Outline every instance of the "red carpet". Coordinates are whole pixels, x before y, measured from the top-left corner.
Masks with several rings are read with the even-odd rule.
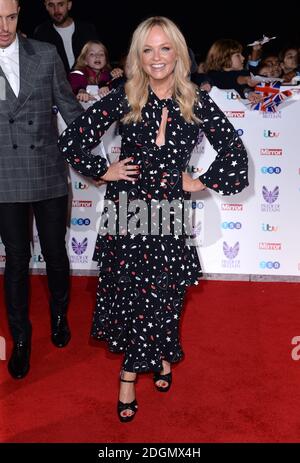
[[[103,345],[89,340],[89,331],[97,278],[74,277],[72,281],[72,300],[69,316],[73,337],[68,347],[60,350],[51,345],[49,333],[46,281],[44,277],[36,276],[32,278],[32,296],[33,348],[30,374],[23,381],[12,380],[6,370],[7,362],[0,360],[1,386],[0,411],[0,442],[146,442],[299,442],[300,418],[299,412],[300,394],[300,363],[291,359],[291,339],[300,334],[300,285],[295,283],[270,283],[203,281],[199,287],[190,290],[182,323],[182,339],[186,357],[174,370],[174,383],[170,392],[164,395],[154,391],[151,375],[141,376],[137,386],[137,393],[140,409],[133,423],[123,424],[117,420],[116,409],[118,376],[121,356],[108,353]],[[4,310],[3,298],[1,298],[0,318],[1,324],[0,335],[5,336],[9,354],[11,346]],[[3,295],[3,276],[0,285]]]

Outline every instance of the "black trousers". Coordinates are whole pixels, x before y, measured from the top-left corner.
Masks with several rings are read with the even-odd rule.
[[[31,255],[30,249],[31,231],[31,207],[34,214],[40,241],[42,253],[45,260],[48,279],[48,284],[50,295],[50,309],[53,316],[66,314],[69,297],[69,262],[66,250],[65,241],[68,205],[68,196],[63,197],[28,203],[0,203],[0,234],[5,247],[6,261],[4,280],[5,294],[8,313],[9,325],[14,341],[29,340],[31,333],[31,324],[29,318],[29,263]]]

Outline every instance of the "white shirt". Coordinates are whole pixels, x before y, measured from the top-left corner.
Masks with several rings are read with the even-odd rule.
[[[62,39],[69,64],[70,69],[71,69],[75,62],[75,58],[72,46],[72,37],[75,30],[75,27],[74,20],[71,25],[66,27],[58,27],[54,25],[53,25],[55,30],[59,33]]]
[[[18,97],[20,88],[20,77],[19,54],[19,42],[17,35],[14,42],[6,48],[0,48],[0,65],[16,97]]]

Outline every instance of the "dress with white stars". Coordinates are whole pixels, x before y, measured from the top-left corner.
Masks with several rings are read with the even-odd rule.
[[[178,336],[178,328],[186,287],[197,283],[201,275],[201,268],[195,247],[186,245],[186,235],[174,233],[175,216],[170,220],[169,233],[162,232],[162,223],[159,223],[159,232],[138,234],[124,233],[126,226],[121,225],[117,211],[117,233],[98,234],[94,257],[98,262],[100,270],[97,298],[91,333],[94,338],[107,341],[111,352],[124,352],[123,369],[130,372],[161,371],[163,358],[170,363],[179,361],[183,355]],[[233,126],[206,92],[201,91],[194,112],[201,122],[199,124],[186,122],[182,116],[178,104],[172,99],[160,100],[150,88],[148,100],[142,110],[142,120],[137,123],[124,124],[120,122],[122,141],[120,160],[129,157],[133,158],[132,164],[138,164],[140,168],[139,177],[134,183],[122,180],[108,183],[105,198],[118,207],[121,196],[125,195],[128,209],[133,200],[142,200],[149,206],[147,215],[150,220],[154,216],[152,206],[163,200],[170,202],[176,200],[183,203],[191,194],[182,191],[182,173],[187,167],[201,128],[218,154],[205,174],[198,177],[205,185],[221,194],[230,195],[240,192],[248,185],[247,171],[247,153]],[[91,149],[100,141],[103,134],[114,121],[120,121],[129,110],[124,88],[119,87],[90,108],[70,125],[60,137],[59,146],[69,163],[81,174],[98,179],[107,171],[106,159],[91,154]],[[168,110],[165,128],[165,143],[161,145],[156,144],[164,106]],[[132,210],[127,215],[128,223],[137,215]],[[167,183],[161,183],[166,173]],[[107,215],[107,207],[102,213]]]

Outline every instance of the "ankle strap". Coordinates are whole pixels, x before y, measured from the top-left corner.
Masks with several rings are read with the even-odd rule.
[[[135,383],[136,381],[136,379],[132,380],[126,380],[121,378],[120,381],[126,383]]]

